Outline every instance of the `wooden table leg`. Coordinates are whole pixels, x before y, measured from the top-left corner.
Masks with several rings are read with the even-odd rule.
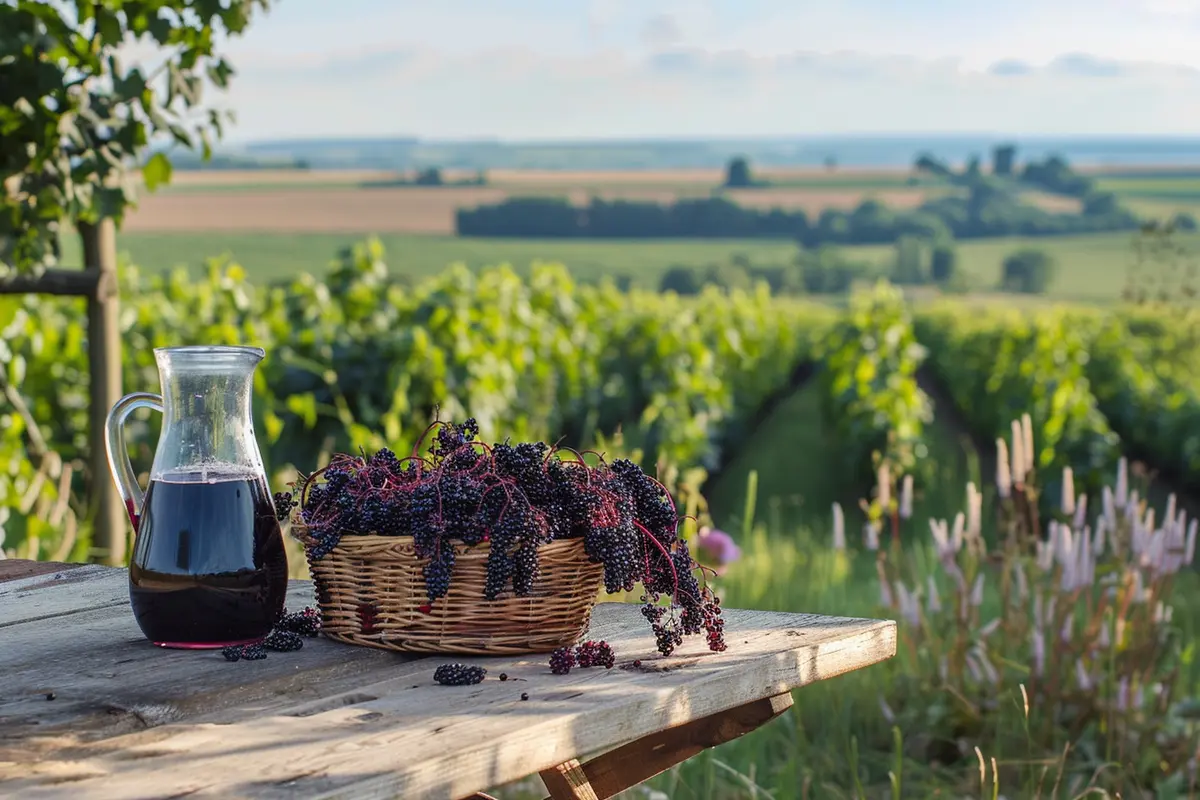
[[[542,779],[553,800],[599,800],[596,792],[591,785],[589,779],[579,761],[572,760],[540,773]]]
[[[540,774],[550,794],[548,800],[605,800],[662,772],[705,750],[733,740],[753,731],[787,711],[792,706],[793,698],[790,692],[741,706],[636,740],[582,764],[574,760]]]

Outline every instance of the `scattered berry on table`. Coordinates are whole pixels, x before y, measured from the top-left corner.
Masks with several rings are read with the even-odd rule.
[[[48,701],[52,701],[56,699],[56,694],[53,692],[47,692],[44,698]]]
[[[282,652],[290,652],[298,650],[303,647],[303,640],[300,634],[284,630],[276,629],[269,634],[264,641],[263,644],[267,649]]]
[[[588,640],[578,647],[575,654],[578,666],[582,668],[600,666],[610,669],[615,665],[615,655],[610,645],[603,641],[592,641]]]
[[[526,701],[530,698],[528,694],[523,692],[520,697],[521,701]]]
[[[568,674],[572,668],[576,665],[576,658],[575,653],[569,646],[555,650],[549,658],[549,665],[553,674],[563,675]]]
[[[642,664],[641,660],[640,659],[633,661],[633,666],[636,668],[640,668]]]
[[[266,650],[262,644],[253,644],[251,645],[228,646],[222,649],[222,654],[228,661],[249,660],[259,660],[264,659],[268,656]]]
[[[465,665],[457,663],[439,665],[434,672],[434,679],[437,683],[450,686],[478,684],[483,681],[486,674],[486,669],[482,667]]]
[[[310,637],[317,636],[321,628],[321,619],[319,611],[312,607],[308,607],[299,612],[290,614],[285,612],[277,624],[275,629]]]
[[[507,681],[508,677],[506,673],[500,673],[499,677],[498,675],[500,681]]]

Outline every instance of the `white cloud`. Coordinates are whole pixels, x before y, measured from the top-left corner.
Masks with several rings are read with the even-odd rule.
[[[862,132],[941,131],[1059,134],[1119,133],[1182,134],[1200,132],[1200,73],[1177,66],[1112,60],[1078,53],[1039,63],[1011,60],[976,68],[953,58],[880,57],[851,52],[757,56],[744,51],[678,47],[638,57],[616,51],[570,56],[547,55],[525,48],[496,49],[472,54],[448,54],[425,48],[405,47],[339,54],[264,67],[258,63],[243,70],[229,99],[239,111],[238,139],[285,136],[414,134],[427,137],[590,138],[609,136],[743,136]]]

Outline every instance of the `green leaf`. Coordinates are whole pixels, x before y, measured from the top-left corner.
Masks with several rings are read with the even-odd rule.
[[[168,157],[162,153],[156,153],[147,162],[141,170],[148,190],[153,192],[161,185],[169,183],[172,173],[172,166]]]

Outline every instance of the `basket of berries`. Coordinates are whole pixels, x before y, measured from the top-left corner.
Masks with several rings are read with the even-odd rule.
[[[642,590],[643,610],[665,655],[671,653],[687,634],[707,633],[711,648],[724,649],[720,606],[678,531],[680,521],[668,490],[632,461],[582,454],[542,443],[488,444],[478,440],[475,420],[457,424],[435,421],[409,457],[400,458],[386,448],[370,456],[336,455],[326,468],[297,482],[293,535],[303,543],[322,617],[321,632],[341,642],[405,652],[481,654],[547,653],[575,644],[587,629],[602,586],[610,594]],[[426,438],[432,439],[427,453],[419,454]]]

